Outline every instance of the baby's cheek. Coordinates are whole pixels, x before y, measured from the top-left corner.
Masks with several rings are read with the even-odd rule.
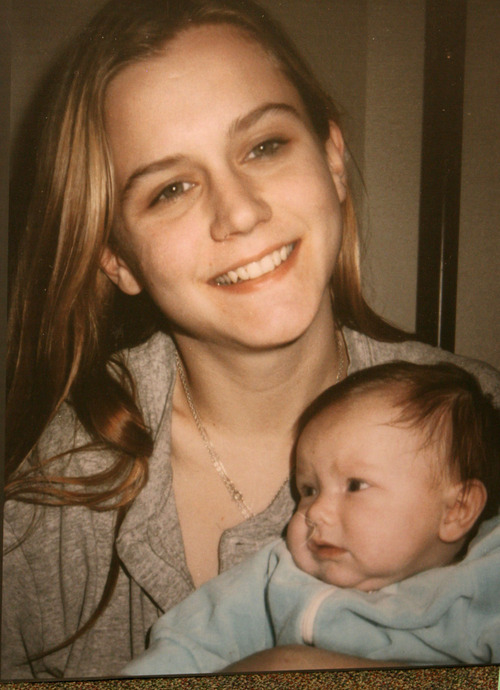
[[[300,555],[305,545],[307,539],[306,530],[307,529],[304,518],[296,513],[291,519],[287,529],[286,540],[287,546],[294,559],[300,558]]]

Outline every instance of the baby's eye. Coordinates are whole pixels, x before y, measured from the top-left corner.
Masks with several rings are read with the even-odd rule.
[[[299,491],[301,498],[305,498],[313,496],[315,496],[317,492],[315,488],[315,487],[306,484],[299,487]]]
[[[192,183],[180,181],[176,181],[163,188],[159,194],[155,198],[152,205],[158,202],[164,201],[168,202],[170,201],[174,201],[180,197],[194,187],[194,184]]]
[[[349,478],[347,481],[347,492],[357,492],[361,490],[365,489],[369,486],[367,482],[357,478]]]
[[[269,158],[275,155],[287,142],[285,139],[275,138],[264,141],[260,143],[251,150],[247,158],[250,159]]]

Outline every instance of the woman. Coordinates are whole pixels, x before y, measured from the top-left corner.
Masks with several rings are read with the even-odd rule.
[[[296,417],[317,394],[353,370],[392,358],[432,361],[454,357],[410,341],[370,311],[361,294],[355,222],[344,165],[344,145],[335,108],[285,38],[256,5],[235,0],[111,1],[84,33],[67,68],[46,132],[11,319],[10,443],[4,587],[4,677],[57,677],[113,675],[146,645],[147,632],[156,618],[203,582],[246,557],[283,530],[293,506],[288,480]],[[364,663],[308,648],[282,649],[249,661],[246,668],[326,667]],[[487,390],[499,395],[499,376],[482,364],[467,362]],[[118,294],[126,295],[125,306],[117,307]]]

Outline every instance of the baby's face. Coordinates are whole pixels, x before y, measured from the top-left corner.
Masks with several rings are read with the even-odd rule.
[[[287,540],[288,546],[298,567],[323,581],[342,587],[351,587],[366,591],[375,590],[422,570],[449,562],[449,547],[439,537],[440,527],[447,511],[447,499],[451,485],[446,473],[435,470],[444,444],[430,443],[426,445],[422,433],[417,430],[390,425],[400,412],[380,393],[370,393],[323,411],[309,423],[300,437],[297,448],[296,482],[300,497],[299,506],[288,527]]]

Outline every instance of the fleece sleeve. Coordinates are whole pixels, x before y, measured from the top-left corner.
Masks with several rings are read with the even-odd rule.
[[[124,668],[123,675],[159,675],[215,672],[238,660],[256,652],[273,646],[274,640],[268,616],[264,593],[269,573],[273,568],[275,559],[271,545],[259,551],[256,555],[205,584],[158,620],[151,629],[151,640],[148,649]]]

